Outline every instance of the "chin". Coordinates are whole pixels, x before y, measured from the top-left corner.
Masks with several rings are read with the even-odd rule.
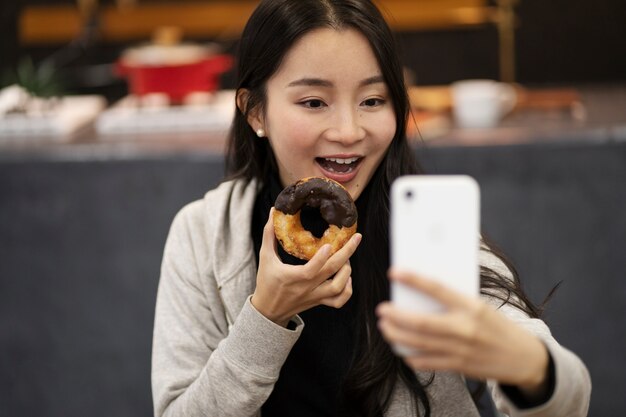
[[[357,186],[353,186],[347,187],[347,191],[348,191],[352,198],[352,199],[356,201],[360,196],[362,193],[363,189],[364,188],[359,185],[357,188]]]

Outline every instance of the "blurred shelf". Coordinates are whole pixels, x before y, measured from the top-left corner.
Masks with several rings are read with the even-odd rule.
[[[111,5],[101,7],[99,21],[101,28],[100,38],[104,41],[117,42],[139,40],[149,38],[158,26],[179,26],[187,37],[230,38],[239,36],[248,18],[259,2],[250,0],[229,0],[225,1],[199,2],[183,1],[172,3],[143,3],[121,9]],[[497,16],[495,8],[488,6],[488,0],[379,0],[378,4],[394,30],[432,30],[473,27],[493,22]],[[24,8],[19,21],[19,37],[21,45],[31,45],[60,44],[68,42],[77,37],[83,26],[83,16],[78,7],[67,5],[32,5]]]
[[[626,84],[608,84],[544,89],[526,88],[533,101],[527,102],[524,107],[515,110],[501,121],[497,127],[486,129],[460,129],[454,124],[449,111],[425,111],[416,109],[414,119],[409,121],[409,133],[414,146],[443,147],[466,147],[528,145],[552,145],[556,146],[576,144],[594,146],[626,142]],[[52,139],[44,137],[0,137],[0,161],[37,159],[86,160],[150,158],[164,158],[183,155],[191,158],[211,156],[221,160],[226,149],[227,131],[203,132],[168,132],[133,134],[99,135],[92,126],[69,136]],[[562,101],[556,106],[546,108],[552,99],[544,94],[545,91],[558,91],[568,93],[557,95]],[[582,108],[564,105],[571,100],[579,100]],[[432,92],[446,93],[444,87],[436,87]]]

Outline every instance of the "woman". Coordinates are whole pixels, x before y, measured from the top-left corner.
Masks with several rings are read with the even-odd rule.
[[[255,416],[312,416],[327,415],[398,416],[421,415],[478,416],[478,411],[461,375],[487,381],[498,409],[512,416],[583,416],[588,406],[590,383],[586,368],[575,355],[558,345],[521,291],[514,274],[501,259],[484,247],[482,253],[482,301],[470,300],[426,280],[394,270],[389,276],[430,294],[448,306],[448,313],[433,317],[409,315],[388,305],[388,190],[395,177],[420,171],[405,138],[408,101],[390,31],[376,7],[366,0],[277,0],[260,2],[241,36],[237,106],[227,159],[231,179],[184,208],[174,220],[165,249],[156,310],[153,353],[153,391],[156,416]],[[355,199],[359,213],[359,232],[334,256],[324,247],[306,264],[282,252],[273,234],[271,206],[282,187],[306,176],[324,176],[341,182]],[[416,357],[396,358],[387,342],[419,347],[425,354]],[[313,217],[309,226],[315,231],[326,227]]]

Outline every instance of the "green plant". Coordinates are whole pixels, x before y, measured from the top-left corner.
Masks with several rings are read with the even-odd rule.
[[[44,61],[40,65],[36,66],[30,57],[25,57],[19,62],[13,75],[13,79],[11,83],[17,84],[29,92],[31,95],[39,97],[51,97],[60,95],[63,91],[62,85],[59,79],[57,72],[51,62]]]

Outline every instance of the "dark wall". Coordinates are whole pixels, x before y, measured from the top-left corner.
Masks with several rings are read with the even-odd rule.
[[[222,178],[222,163],[218,157],[198,156],[158,159],[86,160],[75,159],[15,161],[0,160],[0,417],[150,417],[152,410],[150,387],[150,362],[153,315],[163,245],[174,213],[187,202],[199,198]],[[626,143],[602,144],[420,149],[419,156],[431,173],[473,174],[481,186],[483,229],[510,257],[518,267],[523,284],[534,301],[539,302],[556,283],[563,282],[544,316],[558,340],[581,356],[588,366],[594,383],[590,417],[626,416],[625,378],[626,360],[626,290],[624,250],[626,246],[626,187]]]
[[[517,8],[518,24],[516,34],[517,81],[524,83],[579,83],[626,80],[626,3],[622,0],[557,0],[543,1],[521,0]],[[464,78],[498,78],[498,49],[497,32],[494,27],[484,27],[478,29],[443,32],[417,33],[403,33],[400,37],[407,65],[416,73],[418,84],[441,84]]]
[[[17,62],[19,53],[18,48],[18,37],[17,18],[20,5],[19,0],[13,1],[4,0],[0,4],[0,87],[6,82],[3,80],[5,71]]]
[[[151,417],[150,369],[152,325],[162,250],[171,220],[184,203],[199,198],[222,177],[222,162],[212,163],[210,158],[199,161],[135,160],[131,161],[81,162],[72,161],[0,162],[0,417],[87,417]]]
[[[478,148],[436,148],[422,154],[422,159],[432,173],[470,174],[477,179],[482,189],[482,213],[483,230],[509,257],[517,268],[523,286],[533,301],[539,304],[555,285],[560,284],[553,299],[547,305],[544,317],[558,341],[578,354],[588,366],[592,377],[593,389],[589,417],[626,416],[626,398],[622,393],[626,380],[623,371],[626,367],[626,301],[626,287],[623,283],[626,264],[624,253],[626,246],[626,186],[626,143],[603,146],[578,145],[482,147]]]
[[[539,1],[521,0],[519,9],[520,23],[518,35],[519,61],[519,75],[521,80],[529,82],[576,82],[618,80],[626,80],[626,11],[626,3],[622,0],[561,0]]]

